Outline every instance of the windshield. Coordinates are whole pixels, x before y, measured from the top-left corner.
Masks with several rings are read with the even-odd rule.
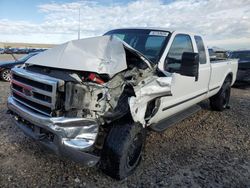
[[[241,52],[232,52],[230,56],[230,58],[245,59],[250,59],[250,51],[243,51]]]
[[[116,30],[112,30],[106,33],[105,35],[113,35],[117,37],[125,42],[135,49],[140,52],[144,55],[150,60],[155,63],[157,63],[163,52],[167,43],[169,32],[165,31],[154,30],[138,29],[118,29]]]

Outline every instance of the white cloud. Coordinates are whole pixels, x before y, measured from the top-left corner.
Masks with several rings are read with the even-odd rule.
[[[45,4],[38,6],[39,11],[45,14],[45,20],[41,24],[37,24],[24,21],[15,22],[10,20],[0,20],[0,40],[8,40],[13,41],[20,40],[24,42],[60,43],[68,40],[77,38],[78,22],[78,7],[81,7],[81,37],[100,35],[109,30],[114,28],[125,27],[151,26],[156,27],[166,27],[172,29],[180,29],[184,31],[190,31],[203,34],[207,38],[210,45],[221,45],[230,48],[241,48],[247,46],[246,41],[250,42],[250,0],[244,0],[179,0],[166,4],[159,0],[152,1],[148,0],[138,0],[125,4],[113,4],[105,5],[92,1],[80,1],[60,4],[56,3]]]

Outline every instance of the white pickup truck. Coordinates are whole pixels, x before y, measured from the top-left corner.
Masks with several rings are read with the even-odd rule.
[[[227,108],[229,103],[231,85],[235,82],[238,64],[236,60],[215,61],[211,64],[205,43],[200,35],[157,28],[129,28],[112,30],[102,36],[72,41],[63,44],[41,53],[28,60],[22,68],[12,68],[11,95],[8,99],[8,108],[16,123],[26,135],[36,140],[43,146],[50,149],[60,156],[68,157],[87,166],[97,165],[107,174],[116,179],[122,179],[131,174],[138,164],[142,155],[146,130],[163,131],[170,126],[184,119],[200,109],[196,104],[206,99],[210,99],[211,109],[221,111]]]

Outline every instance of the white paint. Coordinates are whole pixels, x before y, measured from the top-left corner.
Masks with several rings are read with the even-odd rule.
[[[172,78],[170,77],[163,77],[151,76],[153,77],[148,77],[140,82],[137,86],[134,87],[136,97],[131,97],[129,100],[130,109],[132,117],[135,122],[140,122],[144,127],[146,123],[144,118],[147,107],[147,103],[151,100],[156,98],[157,97],[161,96],[170,95],[171,93],[171,86]]]
[[[194,38],[194,34],[186,32],[174,31],[172,34],[168,44],[158,64],[158,68],[167,76],[172,77],[171,90],[172,96],[161,97],[161,104],[158,111],[154,117],[150,120],[148,124],[156,123],[163,119],[167,118],[196,104],[216,94],[219,90],[228,74],[232,73],[233,77],[232,84],[235,82],[237,71],[238,64],[237,60],[227,60],[216,63],[210,64],[207,47],[206,49],[207,63],[199,65],[199,77],[197,81],[195,81],[195,78],[181,75],[176,73],[170,74],[164,70],[164,63],[171,45],[174,39],[177,34],[186,34],[190,36],[192,41],[193,45],[194,52],[198,52],[196,44]],[[185,102],[173,107],[163,111],[163,109],[179,103],[184,101]],[[219,88],[210,92],[209,90],[219,86]],[[206,45],[204,38],[203,40],[205,47]],[[206,93],[203,95],[199,94]]]

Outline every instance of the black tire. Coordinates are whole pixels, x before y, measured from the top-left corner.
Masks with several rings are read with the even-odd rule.
[[[128,123],[126,124],[114,125],[107,136],[103,149],[102,153],[101,162],[101,168],[103,172],[115,179],[119,180],[123,179],[132,174],[135,169],[138,165],[141,159],[145,141],[145,130],[140,124]]]
[[[221,88],[218,93],[214,96],[210,98],[210,105],[212,109],[218,111],[222,111],[228,107],[229,105],[230,96],[231,90],[231,80],[227,78],[226,79],[223,84]]]
[[[1,71],[0,75],[2,80],[7,81],[5,82],[9,82],[11,79],[11,73],[10,69],[3,69],[5,70]]]

